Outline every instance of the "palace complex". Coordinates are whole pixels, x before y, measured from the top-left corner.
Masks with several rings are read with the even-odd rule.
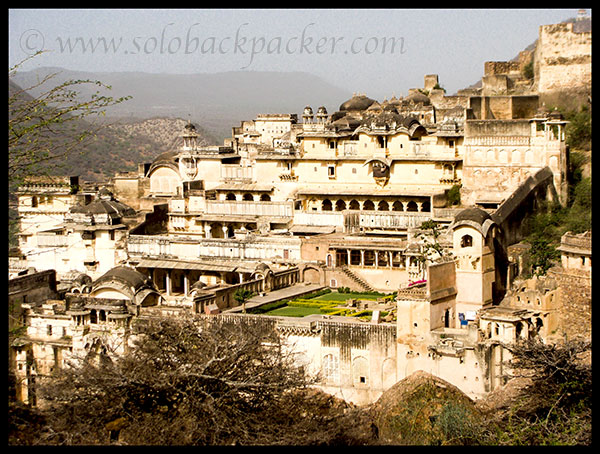
[[[558,111],[547,111],[536,94],[498,93],[498,85],[514,77],[487,63],[482,90],[463,90],[451,97],[439,88],[437,75],[425,75],[424,87],[410,90],[407,96],[378,101],[358,92],[331,113],[324,107],[305,106],[301,118],[290,113],[261,114],[232,128],[232,136],[221,146],[199,146],[195,127],[190,122],[182,131],[177,148],[162,151],[151,163],[140,163],[137,172],[121,173],[105,184],[85,183],[76,178],[31,179],[19,189],[20,259],[11,258],[9,294],[15,319],[27,326],[27,332],[12,342],[11,359],[22,384],[17,391],[23,401],[34,401],[33,378],[62,366],[65,360],[95,353],[122,355],[135,331],[135,319],[154,316],[173,317],[185,312],[273,326],[286,338],[307,371],[322,374],[322,389],[359,404],[374,402],[387,388],[418,369],[428,371],[452,383],[475,399],[505,383],[506,343],[538,336],[546,342],[579,326],[586,335],[589,322],[584,310],[577,323],[564,324],[560,315],[564,304],[559,282],[568,274],[576,285],[590,288],[591,235],[563,237],[561,273],[543,278],[521,279],[526,244],[521,243],[521,221],[547,201],[566,202],[568,153],[565,143],[565,121]],[[395,293],[395,298],[379,301],[369,322],[350,317],[317,315],[296,318],[246,314],[233,297],[238,288],[254,292],[247,308],[325,288],[372,292]],[[380,309],[391,315],[379,318]]]

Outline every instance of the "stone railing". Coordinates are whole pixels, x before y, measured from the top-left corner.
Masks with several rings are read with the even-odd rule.
[[[242,167],[238,165],[232,165],[222,164],[221,167],[221,178],[224,180],[252,180],[254,175],[254,167]]]
[[[272,201],[263,201],[259,202],[249,201],[206,201],[206,214],[238,215],[266,216],[285,217],[293,217],[293,206],[292,202]]]
[[[561,247],[577,249],[583,250],[587,251],[587,250],[591,251],[591,232],[586,232],[583,234],[573,234],[570,232],[566,232],[561,238]]]
[[[37,243],[37,247],[62,247],[68,245],[68,237],[65,235],[45,234],[41,234],[36,235]]]
[[[402,300],[426,300],[428,295],[427,294],[427,288],[425,284],[419,284],[421,285],[416,285],[412,287],[402,288],[397,291],[397,299]]]
[[[351,231],[363,228],[374,229],[405,229],[418,227],[424,222],[431,219],[431,213],[419,212],[397,212],[367,211],[352,211],[348,210],[344,212],[344,225],[347,231]]]
[[[224,259],[239,259],[257,260],[272,259],[277,256],[291,260],[300,260],[300,240],[296,238],[284,237],[277,240],[271,239],[260,241],[260,237],[254,237],[254,241],[249,241],[245,238],[240,239],[234,238],[193,238],[180,236],[176,238],[160,235],[129,235],[127,242],[127,253],[133,257],[156,257],[185,260],[192,260],[204,257],[220,257]]]
[[[342,227],[344,224],[344,216],[343,212],[312,212],[298,211],[294,211],[294,219],[293,221],[295,225],[325,226],[337,226]]]
[[[530,146],[531,140],[530,136],[473,136],[469,137],[465,137],[464,141],[464,145],[481,146]]]

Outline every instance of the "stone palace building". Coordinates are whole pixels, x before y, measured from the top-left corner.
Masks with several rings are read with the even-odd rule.
[[[485,94],[499,83],[498,65],[485,65],[496,77],[484,77],[484,88],[446,97],[435,74],[425,76],[424,88],[411,89],[408,96],[379,101],[357,93],[331,113],[324,107],[305,106],[300,119],[296,114],[261,114],[232,128],[232,136],[221,146],[199,146],[195,126],[190,123],[183,130],[177,147],[158,154],[152,163],[140,163],[137,172],[120,173],[104,186],[81,182],[78,178],[32,179],[19,189],[20,257],[9,260],[11,320],[27,327],[11,344],[11,364],[19,378],[18,395],[23,401],[35,401],[34,376],[48,374],[67,359],[98,353],[117,355],[126,351],[138,317],[175,316],[183,311],[232,319],[238,323],[265,323],[277,329],[297,354],[299,364],[311,373],[322,372],[322,389],[359,404],[372,402],[395,383],[416,370],[430,371],[477,399],[504,382],[503,369],[508,352],[501,344],[535,336],[546,339],[561,332],[558,287],[551,282],[532,284],[531,298],[515,298],[513,285],[519,274],[520,221],[545,200],[566,201],[568,155],[565,140],[565,121],[557,111],[547,111],[534,94]],[[396,293],[391,319],[366,322],[348,317],[318,316],[292,318],[242,314],[233,296],[236,289],[250,289],[256,296],[248,302],[256,307],[270,295],[298,295],[325,287]],[[591,271],[591,252],[565,247],[565,264],[581,253]],[[428,221],[435,221],[440,236],[432,236]]]

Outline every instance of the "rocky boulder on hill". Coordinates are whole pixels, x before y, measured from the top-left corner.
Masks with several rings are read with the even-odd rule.
[[[479,440],[482,414],[473,401],[455,386],[441,379],[423,371],[417,371],[388,389],[372,407],[371,412],[378,430],[378,444],[405,445],[461,445],[475,443]]]

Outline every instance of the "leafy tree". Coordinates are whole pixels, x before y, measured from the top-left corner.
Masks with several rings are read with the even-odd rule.
[[[573,189],[573,201],[565,220],[565,231],[570,231],[574,233],[581,233],[591,229],[592,202],[591,197],[592,197],[591,178],[584,178],[575,185]]]
[[[51,84],[57,73],[50,74],[30,87],[20,88],[11,81],[20,67],[28,60],[40,54],[39,52],[9,69],[8,130],[8,177],[9,199],[9,245],[16,246],[16,234],[18,230],[18,217],[14,207],[16,200],[14,192],[28,177],[48,174],[50,169],[61,165],[83,151],[85,145],[91,143],[102,126],[84,120],[102,115],[107,107],[126,101],[129,97],[114,98],[101,94],[100,90],[111,89],[97,80],[70,80],[55,85]],[[98,90],[87,99],[81,99],[78,90],[87,85],[97,86]],[[40,94],[34,97],[29,92],[34,89],[41,90]]]
[[[545,445],[550,444],[573,445],[590,445],[591,441],[592,378],[591,369],[591,342],[579,339],[566,340],[562,343],[554,344],[545,344],[537,339],[506,346],[513,354],[509,364],[512,370],[511,377],[525,379],[529,382],[513,400],[508,410],[497,413],[485,424],[489,427],[495,426],[497,430],[488,432],[487,444],[510,445]]]
[[[435,221],[429,220],[423,222],[420,227],[420,231],[416,236],[423,241],[422,248],[422,254],[416,258],[422,263],[429,261],[432,262],[438,260],[451,254],[450,252],[446,252],[438,240],[442,233],[439,228],[439,224]]]
[[[528,79],[530,79],[530,80],[534,78],[534,64],[533,60],[526,64],[523,68],[523,76]]]
[[[447,199],[448,203],[452,206],[456,205],[460,205],[461,202],[460,193],[461,184],[456,184],[451,187],[447,194]]]
[[[63,160],[82,147],[83,143],[93,138],[100,126],[81,121],[91,117],[104,115],[105,108],[125,101],[131,97],[114,98],[101,94],[100,90],[108,90],[112,88],[96,80],[69,80],[55,85],[51,84],[57,73],[49,74],[31,87],[20,88],[11,81],[21,66],[28,60],[40,54],[39,52],[9,69],[8,130],[8,138],[9,156],[8,165],[9,187],[14,188],[30,175],[38,175],[48,164]],[[78,90],[86,85],[96,86],[98,90],[87,99],[81,99]],[[34,89],[40,90],[40,94],[34,97],[29,93]]]
[[[246,313],[245,305],[248,300],[254,296],[253,292],[247,289],[239,289],[233,294],[234,299],[238,304],[242,306],[242,309],[243,313]]]
[[[545,275],[547,271],[554,263],[554,261],[560,259],[560,254],[552,244],[545,238],[537,236],[531,242],[530,257],[533,274],[541,276]]]
[[[592,124],[591,112],[587,105],[583,104],[578,110],[571,110],[564,113],[565,119],[569,122],[566,127],[566,142],[569,147],[576,149],[591,150]]]
[[[102,361],[89,360],[65,368],[43,382],[37,392],[45,425],[36,436],[36,444],[98,445],[117,441],[122,444],[151,445],[307,444],[365,443],[372,436],[370,432],[358,433],[352,425],[367,418],[356,409],[308,387],[312,382],[294,363],[292,354],[283,348],[273,324],[262,318],[238,318],[232,322],[220,317],[200,317],[186,316],[179,319],[152,319],[137,323],[136,341],[130,351],[124,356]]]

